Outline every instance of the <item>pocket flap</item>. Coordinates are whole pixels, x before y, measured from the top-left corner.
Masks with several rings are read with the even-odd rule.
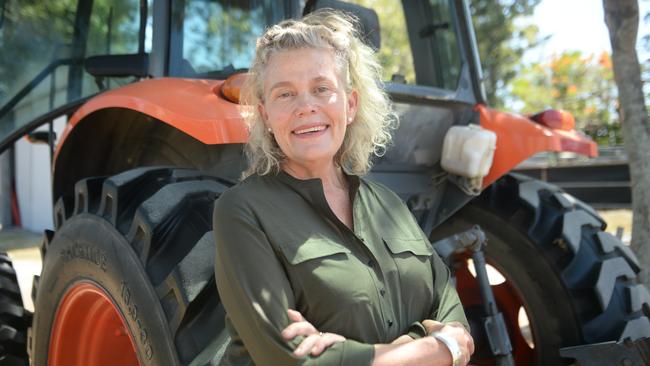
[[[339,244],[330,240],[322,238],[311,238],[301,243],[293,243],[286,245],[281,245],[280,247],[286,259],[293,265],[309,260],[336,254],[352,253],[350,250]]]
[[[424,241],[426,240],[420,239],[389,238],[383,238],[388,247],[391,252],[395,254],[406,252],[410,252],[416,255],[422,255],[429,256],[433,254],[434,248]]]

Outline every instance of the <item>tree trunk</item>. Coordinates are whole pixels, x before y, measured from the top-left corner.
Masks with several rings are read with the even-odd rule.
[[[605,19],[609,32],[612,50],[612,57],[614,74],[619,93],[620,115],[625,146],[628,156],[630,168],[632,191],[633,224],[631,245],[641,263],[642,270],[640,279],[646,286],[650,288],[650,143],[650,130],[648,113],[645,106],[640,66],[636,51],[636,44],[639,21],[639,9],[637,0],[603,0]]]

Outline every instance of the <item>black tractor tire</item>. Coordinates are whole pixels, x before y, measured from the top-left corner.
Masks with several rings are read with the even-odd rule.
[[[6,253],[0,253],[0,365],[13,366],[25,366],[29,365],[29,361],[27,351],[27,331],[32,319],[32,314],[28,311],[24,309],[15,271],[11,260]]]
[[[225,312],[219,298],[214,278],[214,243],[211,229],[213,202],[227,187],[217,179],[204,176],[193,170],[164,167],[147,167],[130,170],[108,178],[96,177],[81,180],[75,186],[74,207],[69,207],[62,198],[55,205],[55,232],[48,232],[43,247],[43,269],[35,288],[35,315],[31,332],[33,366],[47,365],[52,324],[62,297],[75,284],[89,282],[107,293],[125,322],[134,344],[140,365],[215,365],[227,339],[224,322]]]
[[[592,208],[552,185],[517,174],[510,174],[500,179],[489,187],[478,197],[433,232],[433,240],[467,229],[478,224],[486,234],[487,244],[485,251],[486,261],[497,269],[519,293],[530,322],[530,327],[534,340],[534,356],[529,363],[536,365],[563,365],[572,361],[560,358],[559,349],[564,347],[608,341],[633,340],[650,336],[650,297],[646,288],[637,282],[637,275],[640,271],[639,262],[629,248],[612,235],[603,231],[607,225]],[[481,324],[479,319],[469,320],[475,324]],[[476,319],[483,314],[474,314]]]

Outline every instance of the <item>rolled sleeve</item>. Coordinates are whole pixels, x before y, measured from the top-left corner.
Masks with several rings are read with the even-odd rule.
[[[283,267],[274,250],[251,209],[235,195],[229,195],[227,191],[215,203],[213,221],[213,227],[216,244],[215,277],[221,300],[231,322],[253,361],[258,365],[369,365],[374,357],[374,346],[350,340],[333,345],[316,358],[295,359],[292,353],[300,342],[297,338],[288,343],[282,338],[281,331],[290,323],[286,309],[295,309],[295,301],[292,289]]]

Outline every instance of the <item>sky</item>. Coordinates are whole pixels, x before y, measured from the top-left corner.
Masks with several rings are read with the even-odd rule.
[[[540,35],[551,35],[550,39],[538,49],[526,55],[525,61],[541,61],[564,51],[580,50],[585,54],[598,54],[604,51],[611,52],[608,31],[604,21],[602,0],[543,0],[536,8],[531,21],[540,28]],[[641,17],[639,29],[639,39],[646,34],[650,34],[650,24],[643,22],[643,15],[650,11],[650,0],[639,0]],[[640,54],[645,53],[639,45],[637,49]]]

